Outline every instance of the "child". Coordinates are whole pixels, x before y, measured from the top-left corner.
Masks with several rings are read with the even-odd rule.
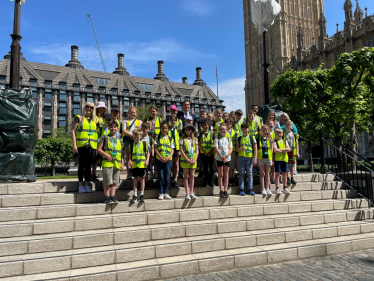
[[[231,159],[230,163],[229,176],[229,184],[231,185],[235,185],[233,177],[234,175],[234,171],[237,167],[237,159],[236,148],[237,136],[234,129],[233,130],[234,121],[233,119],[229,119],[225,121],[228,131],[227,133],[227,137],[228,137],[231,139],[233,148],[232,149]]]
[[[235,114],[234,129],[237,136],[238,137],[242,136],[241,135],[241,126],[242,122],[241,120],[243,113],[244,112],[240,109],[239,109],[235,111]]]
[[[291,193],[287,188],[287,180],[286,182],[287,175],[288,171],[289,173],[288,162],[288,156],[287,152],[291,151],[290,150],[287,141],[283,140],[283,130],[281,129],[277,129],[275,130],[276,138],[274,141],[274,150],[275,156],[274,160],[275,172],[275,176],[276,194],[281,194],[280,190],[279,189],[279,178],[281,173],[282,173],[283,185],[283,191],[286,195]]]
[[[109,125],[110,134],[102,136],[99,141],[97,152],[103,156],[102,164],[103,172],[103,183],[105,199],[104,202],[106,204],[115,204],[119,202],[115,197],[116,185],[120,183],[120,170],[123,169],[124,164],[124,160],[121,153],[122,151],[122,143],[120,139],[116,135],[118,128],[118,122],[112,121]]]
[[[174,144],[174,140],[168,135],[169,127],[167,123],[163,123],[161,126],[161,132],[156,138],[154,142],[154,149],[156,156],[156,164],[158,168],[158,179],[159,195],[158,199],[160,200],[167,199],[171,199],[168,193],[172,163],[171,159],[174,153],[175,146]],[[163,187],[163,182],[165,179],[165,184]]]
[[[153,141],[154,141],[155,137],[160,133],[161,118],[160,118],[157,116],[158,112],[157,106],[153,105],[149,108],[150,117],[147,117],[144,121],[144,122],[148,122],[150,125],[150,131],[149,133]],[[158,175],[157,170],[157,166],[154,166],[154,178],[157,179]],[[151,164],[154,165],[155,165],[154,156],[153,154],[152,157]]]
[[[270,188],[270,176],[269,172],[273,162],[272,160],[273,150],[273,140],[270,135],[270,130],[268,126],[264,125],[261,129],[260,133],[260,137],[258,140],[258,165],[260,169],[260,184],[262,188],[261,195],[272,195]]]
[[[296,163],[296,159],[300,157],[299,152],[298,135],[292,132],[293,125],[293,121],[287,121],[286,124],[286,132],[284,136],[285,141],[286,140],[290,147],[290,151],[288,153],[288,161],[291,179],[290,180],[287,176],[287,184],[296,184],[295,180],[294,179],[294,166]]]
[[[106,124],[105,121],[105,117],[107,109],[104,102],[100,101],[98,101],[96,107],[96,126],[99,139],[102,135],[102,132],[107,128],[108,128],[111,117],[111,116],[112,115],[108,114],[110,116],[109,120]],[[96,154],[96,158],[95,159],[94,164],[92,164],[92,178],[93,182],[98,180],[96,173],[97,167],[97,165],[101,163],[101,158],[102,158],[100,154]],[[109,128],[106,133],[109,134]],[[105,127],[105,128],[102,127],[106,126]]]
[[[221,109],[217,109],[215,113],[215,120],[213,122],[213,128],[215,136],[218,136],[219,132],[219,128],[221,123],[223,122],[222,115],[222,111]]]
[[[141,126],[142,134],[142,136],[141,141],[145,141],[147,145],[148,149],[148,150],[150,153],[150,157],[151,159],[154,155],[153,144],[153,139],[148,135],[150,130],[150,126],[149,123],[145,122],[143,122]],[[146,172],[146,176],[145,180],[147,183],[148,179],[148,171],[152,171],[152,165],[149,160]]]
[[[200,116],[200,121],[198,121],[198,127],[197,136],[199,137],[201,134],[203,130],[202,128],[201,121],[207,118],[207,114],[206,110],[202,109],[199,114]],[[199,172],[198,177],[200,178],[204,177],[204,172],[202,158],[202,154],[200,153],[198,160],[199,168]]]
[[[144,202],[145,177],[146,172],[146,168],[148,165],[150,154],[147,143],[145,141],[141,141],[142,133],[140,130],[134,130],[133,133],[134,143],[130,145],[130,156],[128,164],[131,168],[132,177],[134,177],[133,184],[134,194],[130,202],[133,203],[137,202],[137,193],[138,181],[140,181],[140,187],[141,191],[140,198],[140,202]]]
[[[268,126],[270,130],[270,134],[273,141],[274,140],[276,139],[275,132],[274,121],[270,121],[272,120],[268,121]],[[274,160],[272,163],[272,166],[270,170],[270,178],[271,184],[274,184],[275,180],[274,182]]]
[[[185,119],[185,125],[188,124],[192,126],[193,127],[194,127],[193,120],[193,118],[189,115],[190,116],[186,116]],[[196,131],[194,131],[194,137],[197,138],[198,136],[198,132]]]
[[[235,111],[231,111],[230,114],[230,119],[235,119]]]
[[[223,122],[224,122],[230,118],[230,117],[229,113],[225,112],[223,114]]]
[[[126,155],[126,167],[128,168],[129,155],[130,155],[129,149],[130,145],[134,142],[132,133],[135,129],[138,130],[141,128],[141,121],[136,118],[138,112],[136,107],[131,107],[128,109],[129,119],[127,122],[123,122],[123,128],[124,144]],[[131,170],[127,169],[127,180],[131,180]]]
[[[253,169],[253,165],[257,165],[257,144],[255,138],[249,134],[249,127],[247,123],[243,123],[241,126],[242,136],[238,138],[236,150],[238,154],[239,172],[239,184],[240,190],[239,195],[243,196],[245,195],[244,188],[244,178],[247,173],[247,179],[248,195],[255,195],[255,192],[253,190],[253,175],[252,171]]]
[[[173,139],[175,146],[174,152],[172,158],[172,163],[173,179],[171,183],[172,188],[179,188],[177,180],[178,179],[179,169],[179,156],[180,158],[179,145],[180,139],[178,130],[176,126],[177,122],[177,120],[176,116],[171,116],[170,121],[170,126],[169,130],[168,135]]]
[[[256,140],[258,138],[259,132],[261,128],[257,123],[255,120],[256,115],[254,111],[250,111],[249,113],[248,111],[247,117],[243,120],[248,124],[249,130],[249,135],[254,136]]]
[[[211,131],[212,131],[214,127],[213,125],[214,119],[214,115],[213,113],[209,113],[207,116],[208,123]]]
[[[194,186],[194,176],[195,170],[197,166],[197,160],[199,153],[198,147],[198,143],[193,134],[195,130],[191,124],[185,124],[183,131],[184,131],[184,138],[180,140],[180,147],[181,157],[180,164],[183,169],[183,176],[184,184],[186,192],[186,200],[195,199],[197,198],[193,192]]]
[[[182,120],[178,119],[177,116],[178,109],[177,109],[176,105],[171,105],[170,108],[170,116],[167,116],[166,120],[169,125],[170,128],[171,124],[171,120],[170,122],[172,116],[175,116],[177,119],[176,125],[175,126],[178,130],[179,133],[182,130],[183,126]]]
[[[98,122],[97,125],[97,126],[99,138],[100,138],[105,135],[109,135],[110,134],[109,125],[111,121],[112,117],[112,115],[107,113],[103,116],[103,125],[101,126],[100,127]]]
[[[219,126],[219,135],[214,141],[215,154],[215,158],[217,162],[218,178],[218,182],[220,190],[220,197],[229,197],[229,194],[227,192],[229,177],[228,179],[229,174],[229,170],[232,150],[232,143],[231,139],[227,137],[227,127],[224,123]]]
[[[117,122],[118,126],[119,129],[117,133],[117,137],[121,137],[122,129],[122,124],[120,120],[119,119],[119,109],[117,107],[113,107],[111,110],[112,120],[113,121]]]
[[[199,142],[200,156],[202,160],[204,177],[204,181],[202,185],[204,187],[209,186],[213,187],[214,186],[212,177],[214,172],[213,164],[214,162],[214,143],[215,137],[213,132],[209,131],[209,125],[207,119],[202,119],[201,121],[202,131],[199,136]]]

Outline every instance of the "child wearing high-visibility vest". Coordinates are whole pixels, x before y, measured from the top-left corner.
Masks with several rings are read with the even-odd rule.
[[[274,152],[275,179],[276,193],[277,194],[281,194],[279,187],[279,178],[281,173],[282,175],[283,187],[283,191],[286,195],[291,193],[287,188],[287,173],[289,172],[288,161],[288,156],[287,152],[291,151],[290,150],[289,146],[287,142],[288,141],[283,140],[283,130],[281,129],[276,129],[275,131],[276,137],[273,148]]]
[[[145,141],[147,145],[148,149],[148,150],[150,153],[150,160],[154,154],[153,145],[153,140],[151,136],[149,136],[150,127],[149,123],[145,122],[143,122],[141,126],[142,136],[141,141]],[[148,179],[148,172],[151,171],[152,171],[152,165],[150,162],[152,161],[149,161],[148,164],[146,171],[146,175],[145,180],[147,183]]]
[[[248,191],[247,191],[249,195],[255,195],[255,192],[253,190],[253,165],[257,165],[257,145],[255,137],[249,134],[249,127],[247,123],[242,123],[241,128],[242,136],[238,138],[236,150],[238,154],[239,174],[239,189],[240,187],[239,195],[243,196],[245,195],[244,186],[244,178],[247,174],[247,185]]]
[[[156,138],[154,142],[154,149],[156,157],[156,162],[158,173],[159,200],[167,199],[171,199],[170,194],[169,196],[168,191],[170,180],[170,175],[172,166],[172,162],[171,160],[174,153],[175,146],[174,144],[174,140],[168,135],[169,127],[167,123],[163,123],[161,126],[161,132]],[[162,183],[165,179],[165,184]]]
[[[230,119],[230,116],[228,112],[224,112],[223,115],[222,120],[223,118],[223,122],[226,122],[226,120]]]
[[[240,109],[239,109],[235,111],[235,114],[234,129],[237,136],[238,137],[242,136],[241,135],[241,127],[242,121],[241,121],[243,113],[244,112]]]
[[[195,130],[193,126],[189,124],[185,124],[183,131],[184,131],[184,137],[180,141],[180,149],[181,155],[180,164],[183,169],[183,178],[186,194],[185,200],[195,199],[197,198],[193,192],[194,186],[194,175],[197,165],[197,161],[199,153],[198,144],[197,140],[194,136],[194,132]]]
[[[214,142],[215,154],[215,158],[217,163],[218,177],[218,183],[220,190],[220,197],[229,197],[229,194],[227,193],[229,178],[229,170],[231,158],[232,148],[232,143],[231,139],[227,135],[227,124],[222,123],[219,128],[219,135],[215,138]]]
[[[215,113],[214,114],[215,118],[213,122],[213,129],[215,136],[218,136],[219,134],[219,129],[220,125],[223,121],[222,116],[223,114],[221,109],[217,109]]]
[[[120,183],[120,170],[124,168],[124,160],[122,156],[122,143],[121,139],[116,136],[118,130],[118,126],[117,122],[113,121],[109,124],[109,128],[110,132],[109,135],[104,135],[100,138],[97,151],[99,154],[103,156],[102,163],[103,183],[105,199],[104,202],[106,204],[114,204],[119,202],[115,197],[116,185]]]
[[[256,115],[254,111],[251,111],[247,113],[247,117],[244,119],[243,123],[247,123],[249,128],[249,135],[254,136],[256,140],[258,138],[259,132],[261,128],[258,124],[255,119]]]
[[[284,134],[284,138],[288,143],[290,147],[290,151],[288,153],[288,161],[291,179],[290,180],[287,176],[287,183],[290,184],[296,184],[295,180],[294,179],[294,172],[295,174],[294,165],[296,164],[297,158],[299,158],[300,157],[299,152],[298,135],[293,132],[292,133],[293,123],[292,121],[287,121],[286,124],[286,133]]]
[[[225,120],[225,124],[227,125],[227,131],[228,129],[227,136],[228,137],[231,139],[233,148],[232,149],[229,173],[229,184],[231,185],[235,185],[233,175],[234,177],[234,172],[237,167],[237,154],[236,150],[237,136],[235,131],[233,127],[234,123],[234,119],[230,119],[232,118]]]
[[[207,119],[201,119],[200,123],[202,127],[202,131],[199,136],[199,140],[200,156],[202,160],[204,179],[202,186],[203,187],[209,186],[214,187],[212,176],[213,178],[214,170],[213,166],[214,162],[214,144],[215,136],[213,132],[209,130],[209,125]]]
[[[150,125],[150,130],[149,134],[152,138],[153,142],[160,132],[160,128],[162,121],[157,115],[158,113],[158,109],[155,105],[151,105],[153,106],[150,106],[149,111],[150,117],[147,117],[144,121],[144,122],[148,122]],[[158,175],[157,171],[157,167],[155,164],[155,159],[153,154],[151,157],[151,163],[153,167],[154,165],[154,178],[157,179]],[[151,173],[152,175],[152,170]]]
[[[172,168],[173,176],[171,184],[172,189],[173,188],[179,188],[177,180],[178,179],[179,169],[179,161],[180,155],[179,148],[180,150],[179,144],[180,140],[179,129],[177,126],[178,120],[176,116],[172,116],[170,117],[169,130],[168,134],[174,141],[175,147],[173,156],[172,157]]]
[[[198,123],[197,130],[197,135],[199,139],[203,130],[202,127],[201,121],[207,118],[207,113],[205,109],[201,109],[203,110],[200,110],[199,115],[200,118],[198,119],[201,120],[196,123]],[[200,178],[204,177],[204,171],[202,158],[202,154],[200,153],[198,160],[199,170],[199,172],[198,177]],[[199,151],[201,152],[201,150]],[[204,180],[205,182],[205,179]]]
[[[267,124],[269,126],[270,132],[270,133],[272,140],[275,140],[276,139],[275,132],[274,121],[269,120]],[[272,166],[270,170],[270,180],[271,184],[274,184],[275,180],[274,182],[274,160],[272,163]]]
[[[139,130],[134,130],[133,133],[134,143],[130,145],[130,159],[128,164],[131,168],[132,177],[134,177],[133,184],[134,194],[130,202],[133,203],[137,202],[137,194],[138,182],[140,182],[140,186],[141,192],[139,200],[144,203],[144,199],[145,179],[146,169],[148,165],[150,154],[149,150],[148,145],[145,141],[141,141],[142,136],[142,132]]]
[[[270,130],[269,126],[265,125],[260,129],[260,136],[257,142],[258,152],[258,164],[260,171],[260,184],[262,188],[261,195],[272,195],[270,188],[270,169],[273,163],[273,140],[270,134]]]

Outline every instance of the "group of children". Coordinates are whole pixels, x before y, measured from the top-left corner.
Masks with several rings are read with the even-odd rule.
[[[283,190],[284,194],[290,194],[286,184],[296,184],[293,177],[294,173],[293,166],[299,156],[298,135],[293,132],[294,125],[286,114],[288,120],[282,129],[275,117],[275,112],[270,112],[264,126],[262,119],[257,114],[258,108],[255,104],[242,122],[243,113],[240,109],[229,114],[218,109],[214,115],[203,110],[200,111],[200,119],[196,127],[191,116],[186,116],[184,122],[177,118],[177,107],[173,104],[170,108],[170,116],[163,121],[158,117],[157,107],[153,106],[149,108],[150,116],[142,121],[137,118],[137,110],[135,106],[128,109],[129,119],[121,124],[116,114],[98,114],[97,130],[98,140],[97,152],[101,157],[101,163],[103,170],[103,179],[105,199],[104,203],[111,204],[119,202],[115,197],[116,186],[119,182],[120,170],[126,166],[128,174],[127,180],[133,178],[133,184],[134,194],[130,202],[144,201],[145,183],[149,174],[154,170],[155,176],[158,180],[159,200],[171,198],[169,194],[169,185],[174,188],[178,188],[177,182],[179,170],[183,170],[183,178],[186,195],[185,200],[197,199],[194,193],[194,182],[195,170],[199,165],[200,175],[204,177],[203,186],[214,186],[213,179],[217,174],[220,191],[220,197],[229,197],[227,190],[229,184],[233,184],[235,171],[239,171],[239,195],[245,196],[244,181],[247,176],[247,193],[253,196],[253,176],[254,166],[258,166],[263,195],[271,195],[270,182],[275,182],[275,193],[280,195],[279,179],[282,174]],[[138,198],[138,187],[140,187],[140,195]],[[291,178],[287,178],[290,171]]]

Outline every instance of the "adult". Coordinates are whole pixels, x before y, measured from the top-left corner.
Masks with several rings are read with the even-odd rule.
[[[288,114],[286,113],[282,113],[282,115],[280,117],[280,128],[284,131],[282,132],[286,132],[286,126],[285,126],[288,121],[290,121],[290,118]],[[293,127],[291,131],[296,134],[298,134],[298,132],[297,128],[295,124],[293,124]]]
[[[183,128],[185,125],[185,117],[190,116],[191,116],[193,121],[195,131],[196,130],[198,125],[196,121],[197,121],[195,114],[193,114],[190,110],[190,102],[187,100],[185,100],[182,105],[183,112],[178,112],[177,117],[177,118],[181,120],[183,124]]]
[[[275,127],[271,128],[272,131],[277,130],[275,129],[281,128],[280,123],[277,121],[276,116],[274,111],[269,111],[266,121],[266,125],[267,124],[271,121],[273,122],[274,126]]]
[[[82,193],[85,192],[90,192],[92,191],[88,185],[91,175],[91,166],[95,160],[98,141],[98,135],[96,127],[96,116],[94,104],[90,102],[85,104],[84,112],[80,115],[76,115],[73,122],[72,127],[72,132],[73,148],[74,152],[78,154],[79,163],[78,172],[79,187],[78,192]],[[83,177],[85,177],[85,181],[83,181]]]

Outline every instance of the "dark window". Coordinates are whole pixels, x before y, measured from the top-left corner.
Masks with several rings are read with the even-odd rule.
[[[37,85],[37,80],[35,79],[30,79],[30,85]]]
[[[127,118],[128,116],[128,109],[124,109],[123,116],[123,118]]]
[[[99,101],[106,102],[106,96],[104,95],[100,95]]]
[[[48,93],[50,92],[46,93],[48,92],[44,93],[44,98],[47,99],[52,99],[52,93]]]
[[[0,75],[0,82],[6,82],[6,76],[4,75]]]
[[[176,105],[179,112],[180,111],[182,110],[182,106],[181,103],[177,103]]]
[[[117,88],[112,88],[112,91],[111,89],[112,94],[117,94],[118,90]]]
[[[60,82],[59,84],[60,88],[65,88],[66,90],[66,83],[64,82]]]
[[[116,97],[112,97],[112,105],[114,105],[118,106],[119,102],[118,103],[118,98]]]
[[[37,91],[33,91],[33,93],[32,91],[34,99],[37,99],[38,93]]]
[[[52,125],[52,120],[50,119],[44,119],[43,121],[43,125],[48,126]]]
[[[93,104],[94,100],[93,94],[87,94],[87,101],[85,102],[92,102]]]
[[[81,100],[81,96],[79,92],[74,92],[73,97],[73,101],[76,102],[80,102]]]
[[[100,92],[105,93],[105,88],[101,87],[99,89]]]
[[[59,98],[60,101],[66,101],[67,99],[66,92],[64,91],[60,91]]]
[[[135,107],[140,107],[141,106],[140,99],[137,99],[136,97],[134,104]]]
[[[110,79],[106,79],[102,78],[92,77],[92,78],[95,82],[97,84],[100,86],[105,86],[103,87],[107,86],[108,82],[109,84]]]
[[[58,126],[61,127],[67,127],[66,116],[59,116]]]
[[[74,89],[75,90],[80,90],[80,85],[79,84],[75,84],[73,85]]]
[[[123,94],[128,96],[129,95],[129,91],[128,90],[124,90]]]
[[[124,98],[124,105],[125,107],[129,107],[130,105],[129,99],[128,98]]]
[[[52,87],[52,81],[48,80],[45,81],[45,86],[48,87]]]
[[[93,89],[92,85],[87,85],[86,88],[87,91],[92,91]]]
[[[137,84],[146,92],[151,92],[153,88],[154,85],[139,83]]]
[[[171,95],[170,94],[166,94],[165,97],[166,100],[171,100]]]
[[[74,104],[73,107],[73,114],[74,116],[77,115],[81,114],[81,109],[79,104]]]

